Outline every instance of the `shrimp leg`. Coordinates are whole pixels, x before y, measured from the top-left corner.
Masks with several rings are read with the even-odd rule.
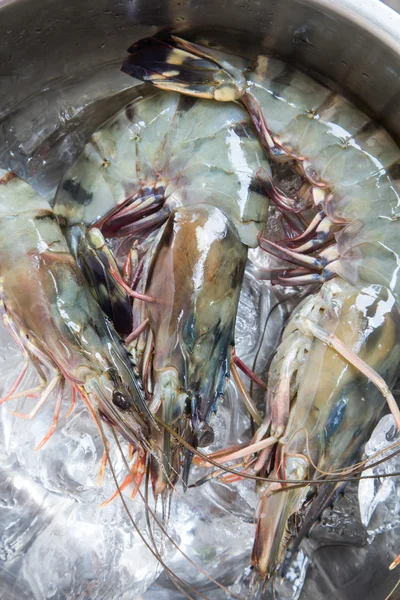
[[[39,401],[31,411],[30,413],[26,414],[18,412],[10,411],[14,416],[25,419],[33,419],[36,415],[40,409],[45,403],[55,388],[61,381],[61,376],[57,373],[49,383],[41,396]],[[24,394],[25,392],[20,393]]]
[[[36,446],[35,451],[40,450],[55,432],[58,422],[62,404],[65,381],[63,378],[60,383],[53,417],[51,425],[47,433],[41,442]]]

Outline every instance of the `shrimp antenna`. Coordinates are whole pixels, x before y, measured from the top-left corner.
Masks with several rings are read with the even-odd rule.
[[[239,600],[244,600],[244,598],[227,589],[204,570],[200,567],[185,553],[168,533],[155,514],[149,507],[148,498],[148,472],[146,472],[146,495],[145,497],[135,482],[134,483],[140,496],[144,503],[146,511],[146,518],[148,521],[148,527],[150,527],[149,522],[149,515],[151,516],[159,528],[166,536],[170,542],[191,565],[198,571],[206,577],[213,583],[221,589]],[[113,436],[126,469],[130,472],[129,465],[123,452],[120,443],[113,427],[111,427]],[[184,581],[179,579],[179,581],[190,588],[199,596],[204,597],[197,591]],[[162,567],[164,566],[161,560]]]
[[[184,446],[205,462],[211,464],[216,467],[232,474],[240,476],[241,478],[265,482],[289,484],[286,488],[287,490],[299,488],[307,486],[308,484],[323,485],[327,483],[331,483],[353,481],[359,481],[361,476],[353,477],[331,477],[327,479],[303,479],[302,481],[291,479],[282,479],[258,476],[223,465],[192,446],[175,431],[160,419],[155,416],[157,423],[164,428]],[[363,475],[363,478],[373,479],[400,476],[400,472],[394,472],[381,475]],[[386,461],[400,453],[400,449],[390,455],[364,468],[363,471],[372,468],[378,464]],[[282,490],[277,490],[277,493]]]
[[[400,584],[400,578],[395,585],[391,590],[384,600],[399,600],[400,596],[400,591],[399,591],[395,594],[396,591]]]
[[[105,434],[98,409],[96,406],[95,411],[97,421],[108,460],[114,482],[118,490],[119,496],[130,521],[134,527],[140,538],[151,553],[165,570],[173,583],[189,600],[196,600],[193,597],[188,595],[178,582],[179,582],[193,590],[197,595],[197,592],[182,580],[165,564],[158,551],[153,549],[151,545],[147,541],[135,522],[120,488],[118,481],[111,459],[109,452],[108,440]],[[113,427],[111,428],[114,438],[119,448],[125,464],[130,472],[129,465],[127,464]]]
[[[150,520],[150,512],[148,502],[149,475],[149,468],[147,468],[146,473],[145,496],[145,508],[146,520],[148,531],[154,547],[158,554],[159,553],[155,539],[153,533]],[[180,580],[198,595],[205,600],[208,600],[207,597],[198,592],[191,586],[182,580]],[[173,539],[167,534],[167,538],[170,542]],[[183,589],[179,588],[183,593]],[[162,530],[165,532],[165,529]]]

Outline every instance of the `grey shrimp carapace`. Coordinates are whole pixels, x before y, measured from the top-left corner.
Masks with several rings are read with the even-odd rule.
[[[58,399],[52,426],[44,441],[54,432],[59,412],[65,380],[71,384],[73,392],[81,395],[92,415],[96,420],[100,417],[116,427],[121,434],[136,448],[142,450],[149,447],[149,422],[151,418],[139,380],[133,375],[132,364],[126,349],[111,323],[94,299],[68,248],[55,216],[48,203],[26,183],[10,172],[0,171],[0,298],[4,318],[26,359],[24,368],[9,392],[3,397],[2,402],[26,394],[20,389],[29,361],[35,366],[41,382],[32,392],[39,393],[39,402],[27,417],[33,417],[53,391],[58,390]],[[48,381],[48,373],[53,377]]]
[[[123,67],[124,72],[162,89],[208,99],[227,108],[238,103],[246,108],[263,147],[277,174],[274,178],[259,170],[259,181],[282,214],[286,236],[278,242],[268,239],[268,226],[258,237],[260,247],[286,264],[264,274],[275,283],[287,286],[316,285],[318,291],[307,298],[289,320],[269,371],[266,415],[245,455],[244,450],[218,453],[218,463],[240,457],[242,472],[264,474],[270,479],[262,487],[256,539],[253,552],[253,564],[262,579],[272,576],[283,559],[291,535],[296,533],[294,515],[305,511],[306,491],[320,494],[310,509],[300,534],[304,535],[317,515],[316,507],[322,508],[340,479],[356,471],[354,465],[387,400],[399,428],[399,412],[390,390],[396,378],[400,364],[399,334],[400,268],[400,149],[387,132],[341,96],[278,59],[259,56],[254,62],[173,37],[144,39],[133,45]],[[300,177],[300,183],[293,197],[281,190],[279,175],[282,163]]]
[[[83,240],[82,223],[99,240],[102,235],[113,248],[122,273],[114,267],[109,268],[116,281],[133,300],[131,324],[132,332],[126,338],[143,382],[150,410],[194,447],[210,445],[213,435],[210,419],[225,388],[225,381],[231,370],[231,349],[234,342],[234,326],[248,248],[257,246],[257,236],[263,229],[268,215],[268,199],[255,174],[259,170],[269,173],[269,165],[246,110],[237,105],[221,106],[175,94],[156,92],[150,88],[95,133],[74,165],[68,170],[59,186],[54,208],[72,247],[79,248],[73,233],[78,228],[79,240]],[[182,446],[166,431],[154,432],[162,457],[153,459],[153,483],[155,494],[160,493],[179,474]],[[184,475],[187,479],[191,453],[186,451]],[[78,263],[82,264],[82,255],[76,252]],[[89,244],[90,253],[96,244]]]

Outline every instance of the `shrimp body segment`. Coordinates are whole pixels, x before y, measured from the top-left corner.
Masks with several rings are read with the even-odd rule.
[[[55,377],[70,382],[73,388],[81,394],[93,416],[97,410],[103,418],[116,426],[123,436],[137,447],[147,446],[148,431],[147,408],[141,387],[132,373],[132,366],[127,352],[109,320],[96,303],[70,252],[50,206],[25,183],[13,174],[2,171],[0,177],[0,270],[1,300],[6,320],[25,354],[37,365],[43,365],[56,373]],[[38,370],[43,374],[43,367]]]
[[[355,285],[384,284],[398,297],[398,278],[400,189],[400,148],[385,130],[345,99],[291,66],[277,59],[261,56],[252,64],[244,59],[172,37],[168,43],[159,39],[142,40],[133,45],[123,67],[126,73],[162,88],[224,102],[238,99],[246,107],[266,153],[273,162],[290,162],[303,178],[304,183],[293,198],[286,198],[268,183],[270,197],[280,205],[283,213],[308,209],[319,215],[297,240],[287,238],[284,249],[268,244],[268,251],[298,266],[294,270],[282,269],[279,280],[291,285],[310,283],[321,283],[338,274]],[[235,93],[225,94],[218,91],[227,89],[227,81]]]
[[[81,223],[90,226],[97,222],[105,236],[143,235],[159,228],[174,207],[207,204],[217,207],[231,220],[241,241],[249,247],[257,246],[257,235],[263,228],[267,218],[268,201],[255,176],[259,169],[270,173],[270,168],[246,110],[238,105],[214,105],[205,100],[188,98],[176,93],[167,94],[155,91],[151,94],[148,90],[142,97],[134,101],[109,121],[93,135],[80,156],[65,175],[59,186],[54,205],[55,213],[70,227]]]

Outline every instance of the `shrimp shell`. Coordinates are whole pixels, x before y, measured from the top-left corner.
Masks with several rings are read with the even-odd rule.
[[[0,172],[0,271],[1,297],[6,319],[27,358],[52,370],[56,375],[44,392],[38,407],[48,391],[56,386],[58,380],[66,379],[80,393],[94,418],[98,413],[115,426],[136,447],[148,446],[148,411],[139,382],[133,375],[129,356],[111,323],[98,306],[71,255],[55,217],[46,201],[41,198],[24,182],[11,173]]]

